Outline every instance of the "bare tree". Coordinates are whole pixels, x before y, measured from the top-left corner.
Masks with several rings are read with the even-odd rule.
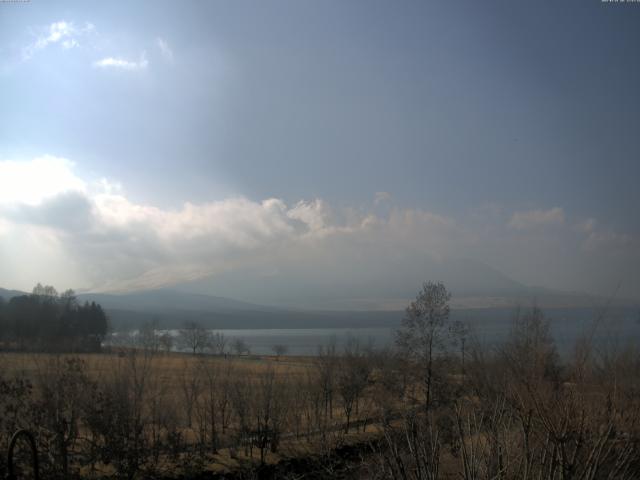
[[[382,442],[372,445],[374,452],[376,478],[394,480],[436,480],[440,478],[440,470],[441,442],[438,431],[431,422],[427,424],[418,420],[414,411],[405,411],[399,426],[384,425]]]
[[[265,460],[265,453],[269,447],[273,453],[277,452],[281,434],[281,430],[285,420],[285,415],[287,408],[286,383],[286,379],[277,376],[274,370],[270,367],[267,371],[261,374],[253,396],[253,412],[255,427],[254,433],[256,442],[260,452],[260,460],[263,464]]]
[[[338,367],[338,357],[336,351],[336,339],[332,338],[330,342],[327,346],[322,346],[318,347],[318,354],[315,360],[315,366],[318,372],[318,381],[323,394],[324,413],[323,420],[323,432],[326,428],[328,419],[333,418],[333,402],[336,378],[336,371]]]
[[[349,433],[350,423],[354,409],[356,414],[358,414],[359,402],[362,395],[368,384],[371,373],[371,364],[362,351],[358,342],[354,339],[350,339],[345,348],[345,352],[341,358],[337,372],[337,379],[338,391],[342,400],[342,405],[346,420],[344,428],[346,433]]]
[[[185,359],[181,370],[180,385],[183,397],[187,425],[190,429],[192,426],[193,414],[199,396],[202,389],[202,379],[197,370],[192,363]],[[199,367],[202,365],[198,364],[195,366]]]
[[[145,322],[138,332],[136,339],[141,348],[148,350],[153,353],[157,353],[159,350],[161,345],[160,340],[160,336],[157,331],[159,323],[157,319],[155,319],[151,322]]]
[[[189,321],[184,323],[183,327],[179,332],[179,342],[182,347],[192,352],[192,354],[201,353],[211,346],[211,335],[209,331],[202,327],[198,322]]]
[[[559,360],[554,341],[551,335],[549,322],[540,308],[534,306],[528,311],[522,311],[519,307],[515,312],[509,336],[502,350],[502,354],[513,373],[520,380],[526,379],[533,382],[534,378],[557,378],[559,368],[558,364]]]
[[[151,451],[149,447],[149,438],[144,429],[150,423],[146,413],[147,405],[148,386],[153,374],[152,367],[153,356],[146,352],[142,355],[138,352],[133,351],[122,357],[118,357],[117,363],[103,376],[93,399],[86,405],[85,424],[93,439],[92,443],[100,459],[104,462],[113,462],[118,477],[131,479],[143,468]]]
[[[233,410],[237,424],[236,430],[237,434],[237,445],[245,448],[245,455],[252,455],[253,444],[251,440],[252,424],[252,401],[253,397],[252,386],[246,376],[236,376],[231,384],[230,395],[230,405]]]
[[[216,333],[212,335],[210,341],[212,350],[214,354],[221,355],[225,355],[227,346],[227,339],[224,334],[220,332],[216,332]]]
[[[449,327],[448,323],[450,310],[449,303],[451,295],[442,283],[426,282],[414,301],[407,307],[405,316],[402,322],[402,327],[397,331],[396,344],[401,351],[420,366],[424,393],[424,402],[425,412],[428,412],[432,402],[434,377],[435,377],[434,364],[435,355],[445,349],[449,335]]]
[[[218,392],[216,397],[217,403],[217,413],[219,414],[221,431],[225,434],[230,422],[232,410],[230,406],[231,391],[233,386],[233,381],[235,377],[236,371],[232,363],[225,361],[224,365],[222,366],[218,381]]]
[[[219,437],[219,425],[218,420],[220,416],[217,410],[221,402],[221,396],[227,396],[228,392],[223,388],[223,383],[220,378],[224,373],[218,362],[206,357],[199,362],[198,370],[201,378],[203,393],[201,400],[198,404],[198,408],[202,426],[201,429],[204,433],[202,436],[203,443],[208,443],[212,452],[217,453]]]
[[[78,358],[63,358],[59,356],[55,356],[38,365],[38,397],[35,410],[39,418],[38,424],[40,446],[49,452],[54,459],[55,473],[65,477],[70,475],[69,466],[69,456],[80,435],[82,408],[86,401],[87,395],[94,385],[84,373],[84,362]]]
[[[241,338],[238,338],[234,340],[233,345],[233,349],[239,357],[245,353],[249,353],[249,348],[245,341]]]
[[[170,353],[172,349],[174,341],[173,337],[168,332],[164,332],[159,336],[158,341],[160,346],[163,350],[166,353]]]
[[[272,346],[272,350],[275,354],[278,361],[280,357],[281,356],[285,355],[288,351],[288,346],[286,345],[281,344],[277,344]]]

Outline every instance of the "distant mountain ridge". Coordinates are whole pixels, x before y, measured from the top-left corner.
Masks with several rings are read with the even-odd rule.
[[[164,312],[168,310],[193,311],[229,312],[238,311],[254,311],[258,310],[271,311],[277,311],[277,308],[259,305],[230,298],[202,294],[181,292],[177,290],[167,289],[158,289],[119,294],[95,293],[85,293],[77,295],[80,301],[94,301],[101,304],[106,308],[117,309],[124,309],[134,311],[141,311]]]
[[[0,288],[0,297],[5,298],[3,299],[8,300],[16,296],[26,295],[28,293],[26,292],[22,292],[22,291]]]
[[[176,285],[172,288],[186,292],[207,294],[214,291],[219,296],[237,297],[242,294],[242,299],[264,304],[309,309],[355,309],[362,308],[348,302],[352,299],[367,299],[374,300],[386,298],[404,299],[408,300],[413,298],[425,280],[442,281],[455,297],[464,296],[490,296],[510,294],[524,291],[527,287],[484,263],[468,259],[451,259],[439,261],[426,257],[412,259],[399,266],[390,259],[383,258],[377,265],[361,265],[355,256],[340,260],[341,270],[338,275],[333,269],[318,270],[304,263],[282,266],[267,276],[251,268],[229,271],[210,277]]]
[[[375,304],[375,298],[362,303],[362,309],[344,308],[354,302],[343,304],[339,301],[320,303],[325,309],[291,308],[263,305],[221,296],[215,296],[166,288],[118,294],[96,293],[84,293],[76,295],[80,302],[95,302],[100,304],[108,314],[114,330],[123,330],[137,328],[146,322],[155,322],[160,328],[178,328],[186,321],[195,321],[209,328],[258,328],[335,328],[384,327],[397,326],[404,314],[404,309],[413,298],[394,298],[392,302]],[[510,312],[517,306],[528,307],[534,303],[543,308],[556,309],[601,309],[606,306],[638,308],[638,302],[625,299],[611,299],[578,293],[568,293],[537,287],[529,287],[510,281],[505,277],[502,287],[484,294],[463,295],[454,291],[451,304],[454,315],[479,315],[480,310]],[[20,291],[0,288],[0,296],[7,300],[15,296],[28,294]],[[470,284],[476,283],[479,278],[471,278]],[[484,269],[480,267],[476,273],[480,274]],[[497,277],[502,278],[498,271]]]

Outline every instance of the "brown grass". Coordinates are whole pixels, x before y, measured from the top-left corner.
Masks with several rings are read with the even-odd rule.
[[[270,369],[281,375],[302,375],[312,366],[312,357],[281,356],[279,360],[274,356],[234,356],[230,355],[226,357],[193,355],[180,353],[155,354],[150,358],[151,367],[167,385],[176,385],[185,370],[193,371],[199,361],[203,361],[212,366],[216,364],[230,363],[239,374],[253,377],[261,375]],[[1,352],[0,357],[0,369],[6,377],[23,376],[27,378],[35,378],[52,360],[70,358],[79,358],[85,363],[85,372],[91,379],[98,380],[105,374],[123,369],[126,361],[125,357],[116,353],[72,354],[26,353]]]

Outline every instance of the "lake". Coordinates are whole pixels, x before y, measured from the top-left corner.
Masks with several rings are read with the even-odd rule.
[[[327,346],[334,342],[340,351],[349,338],[355,338],[363,344],[370,344],[376,347],[391,346],[394,340],[394,333],[400,325],[399,321],[387,327],[355,328],[241,329],[220,329],[211,331],[223,333],[227,339],[229,346],[237,338],[244,340],[254,355],[273,354],[272,346],[277,345],[287,345],[289,355],[316,355],[319,346]],[[589,308],[563,308],[545,309],[545,314],[550,322],[551,332],[561,355],[565,356],[570,354],[577,339],[593,331],[594,345],[599,349],[619,348],[630,345],[640,345],[640,325],[637,308],[612,308],[600,319],[594,331],[594,324],[601,315],[598,310]],[[452,319],[464,322],[470,329],[470,336],[486,346],[495,346],[506,339],[511,328],[513,316],[513,309],[481,309],[452,311]],[[178,336],[178,330],[167,330],[174,336]]]

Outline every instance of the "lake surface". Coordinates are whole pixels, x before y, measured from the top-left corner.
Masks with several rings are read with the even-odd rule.
[[[394,341],[396,328],[364,328],[348,329],[333,328],[329,329],[271,329],[249,330],[218,330],[231,342],[239,337],[244,340],[254,354],[273,354],[272,346],[281,344],[288,346],[288,355],[313,355],[317,353],[319,346],[327,346],[334,342],[340,351],[350,338],[355,338],[362,344],[378,347],[391,346]],[[622,320],[600,324],[593,335],[593,342],[597,349],[621,348],[631,344],[640,346],[640,325],[630,318],[627,322]],[[593,322],[569,322],[553,319],[550,323],[552,333],[559,352],[563,355],[570,354],[577,340],[586,334],[591,334]],[[482,344],[491,347],[498,345],[507,338],[511,328],[511,321],[484,322],[473,326],[471,336]]]
[[[640,346],[640,323],[637,310],[632,308],[621,308],[613,309],[603,317],[596,309],[582,308],[545,309],[545,315],[549,319],[551,332],[561,355],[566,356],[572,352],[576,341],[583,336],[592,334],[594,346],[599,350],[625,347],[631,345]],[[400,325],[400,320],[390,327],[360,328],[311,328],[289,329],[231,329],[211,330],[225,334],[229,346],[234,340],[239,338],[245,341],[253,354],[264,355],[273,354],[273,345],[287,345],[289,355],[315,355],[318,351],[319,346],[327,346],[334,343],[340,351],[350,338],[355,338],[362,344],[383,347],[392,345],[395,337],[395,332]],[[459,310],[452,313],[452,319],[464,322],[470,328],[470,337],[489,347],[496,346],[505,340],[510,332],[513,320],[513,310],[505,309],[484,309],[480,310]],[[178,336],[178,330],[167,330],[174,336]]]

